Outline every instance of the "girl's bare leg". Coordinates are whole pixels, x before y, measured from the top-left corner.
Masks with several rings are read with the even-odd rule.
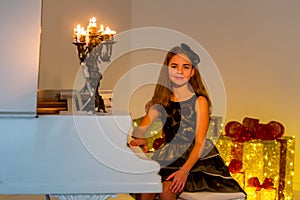
[[[159,200],[176,200],[177,198],[178,193],[174,193],[170,191],[172,190],[169,190],[169,188],[172,182],[170,181],[164,181],[163,184],[163,189],[162,193],[159,194]]]
[[[135,194],[136,200],[154,200],[156,195],[155,193],[143,193],[139,194]]]

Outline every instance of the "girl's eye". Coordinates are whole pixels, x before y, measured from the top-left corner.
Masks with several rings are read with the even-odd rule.
[[[171,68],[176,68],[178,66],[176,65],[170,65]]]
[[[186,69],[190,69],[192,67],[189,65],[184,65],[185,70]]]

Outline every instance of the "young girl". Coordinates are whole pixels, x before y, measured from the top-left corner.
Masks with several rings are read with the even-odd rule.
[[[184,191],[193,192],[201,191],[220,192],[244,192],[235,180],[231,177],[227,167],[219,155],[218,151],[210,140],[206,138],[210,117],[211,101],[203,83],[200,74],[197,69],[200,60],[198,55],[185,44],[182,44],[171,49],[167,54],[151,101],[151,105],[141,123],[133,133],[134,140],[129,143],[134,146],[141,146],[147,153],[148,147],[144,134],[154,120],[158,118],[164,122],[163,131],[165,139],[165,144],[160,147],[154,154],[152,159],[160,163],[161,169],[159,173],[162,177],[163,191],[159,195],[159,199],[164,200],[175,200],[180,193]],[[148,193],[150,194],[136,194],[137,200],[150,200],[155,198],[156,194]]]

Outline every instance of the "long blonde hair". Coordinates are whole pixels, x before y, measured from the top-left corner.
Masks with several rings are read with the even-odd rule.
[[[210,109],[211,107],[211,102],[207,91],[200,74],[197,68],[198,63],[200,63],[200,59],[198,55],[185,44],[181,44],[181,46],[177,46],[171,49],[167,54],[164,60],[156,86],[154,92],[151,102],[153,104],[159,104],[165,106],[167,106],[173,93],[172,88],[172,84],[169,78],[168,73],[168,67],[169,63],[173,56],[180,54],[186,55],[191,61],[195,72],[194,74],[189,81],[189,85],[192,92],[193,91],[197,94],[203,96],[207,99]]]

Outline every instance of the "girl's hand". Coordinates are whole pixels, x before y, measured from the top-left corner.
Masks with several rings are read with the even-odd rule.
[[[171,185],[169,189],[174,193],[178,193],[182,192],[185,186],[185,185],[188,175],[184,170],[179,169],[179,170],[170,175],[166,180],[168,181],[172,179],[173,178],[172,184]]]
[[[129,144],[132,146],[138,146],[142,147],[145,153],[148,152],[149,148],[147,142],[147,140],[146,139],[138,138],[140,139],[135,139],[131,140]]]

